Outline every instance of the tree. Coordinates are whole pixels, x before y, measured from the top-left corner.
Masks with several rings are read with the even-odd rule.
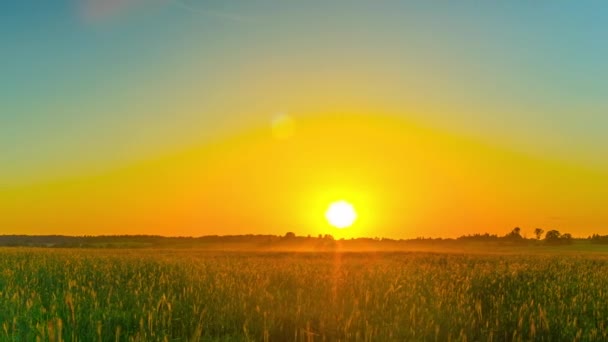
[[[565,244],[571,244],[572,242],[572,235],[570,233],[566,233],[561,236],[562,243],[563,242]]]
[[[505,236],[506,238],[514,240],[520,240],[522,239],[521,232],[521,228],[517,227],[515,227],[512,231]]]
[[[544,232],[544,230],[540,228],[536,228],[534,231],[534,233],[536,236],[537,240],[540,240],[542,236],[542,235]]]
[[[545,241],[548,243],[558,243],[560,242],[561,234],[559,231],[555,230],[551,230],[547,232],[545,236]]]
[[[287,232],[285,235],[285,238],[288,239],[292,239],[296,237],[295,233],[291,232]]]

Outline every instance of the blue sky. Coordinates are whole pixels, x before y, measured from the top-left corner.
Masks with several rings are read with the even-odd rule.
[[[606,5],[602,2],[540,1],[513,1],[501,4],[487,2],[321,1],[255,1],[143,0],[23,1],[0,3],[0,156],[2,184],[101,170],[217,138],[269,123],[278,112],[288,112],[296,117],[313,114],[359,111],[399,116],[525,152],[605,169],[608,146],[606,103],[608,84]]]

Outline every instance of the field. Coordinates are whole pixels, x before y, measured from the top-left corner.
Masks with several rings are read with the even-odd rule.
[[[608,258],[600,254],[582,254],[562,256],[556,253],[531,254],[401,253],[214,253],[190,250],[121,250],[0,248],[0,341],[377,341],[608,341]]]

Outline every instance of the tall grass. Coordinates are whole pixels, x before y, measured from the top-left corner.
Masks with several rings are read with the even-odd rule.
[[[136,251],[14,249],[0,249],[0,341],[373,341],[560,341],[565,340],[608,341],[608,259],[598,256],[482,255],[409,253],[315,254],[280,253],[216,254],[192,251],[142,250]]]

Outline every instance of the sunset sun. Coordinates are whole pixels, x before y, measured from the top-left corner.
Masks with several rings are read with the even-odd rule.
[[[355,209],[352,204],[345,201],[338,201],[331,204],[328,209],[326,213],[326,218],[329,223],[333,226],[337,228],[342,229],[347,228],[353,225],[357,218],[357,214]]]

